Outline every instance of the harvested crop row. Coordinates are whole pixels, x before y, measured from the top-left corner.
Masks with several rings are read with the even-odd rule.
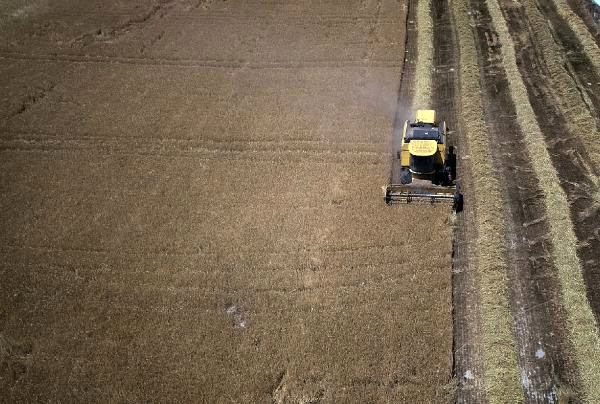
[[[431,0],[418,0],[417,11],[417,24],[418,30],[417,37],[418,49],[417,47],[418,58],[416,70],[416,91],[413,103],[414,109],[428,108],[431,101],[432,77],[432,73],[431,66],[433,66],[433,33],[431,13]]]
[[[552,0],[559,14],[567,21],[582,44],[590,60],[600,75],[600,51],[593,37],[581,19],[569,6],[566,0]]]
[[[600,372],[600,347],[596,322],[588,301],[580,263],[577,254],[577,241],[570,216],[569,204],[547,150],[543,135],[536,120],[535,114],[529,102],[528,94],[516,63],[515,49],[504,17],[496,0],[486,0],[493,24],[502,44],[502,58],[508,76],[514,79],[508,82],[517,112],[517,120],[522,130],[534,170],[545,196],[545,209],[550,227],[550,240],[552,244],[552,258],[558,271],[561,288],[562,303],[565,308],[568,326],[567,335],[574,349],[575,357],[581,380],[583,397],[590,402],[600,402],[600,385],[596,382]]]
[[[502,206],[499,183],[494,176],[484,175],[473,175],[473,186],[476,236],[474,240],[475,259],[480,277],[480,285],[479,289],[484,369],[484,386],[487,399],[491,402],[521,402],[523,393],[518,374],[515,347],[512,331],[512,317],[510,312],[507,285],[505,237],[506,231],[502,211],[491,207]],[[470,166],[473,171],[480,174],[494,172],[480,94],[479,73],[475,43],[472,35],[468,13],[469,9],[466,1],[454,1],[452,5],[459,37],[460,49],[460,89],[462,128],[470,155]]]
[[[554,91],[565,116],[570,118],[565,121],[572,134],[578,136],[585,147],[595,165],[597,170],[600,166],[600,145],[597,140],[600,136],[600,133],[596,127],[596,120],[591,114],[588,106],[582,97],[583,92],[566,69],[569,63],[565,56],[565,51],[553,38],[553,33],[547,20],[540,11],[537,0],[523,2],[524,7],[531,22],[531,27],[541,49],[544,49],[544,59],[549,70],[549,78],[552,82]],[[584,131],[580,130],[584,127],[589,129]]]
[[[479,301],[477,292],[478,278],[475,268],[471,243],[474,234],[472,220],[474,215],[471,207],[470,194],[465,194],[465,212],[453,217],[453,268],[452,281],[453,293],[452,306],[454,322],[454,374],[457,387],[454,402],[484,402],[484,397],[482,360],[480,350],[480,320],[479,307],[473,303]],[[445,120],[449,128],[459,128],[458,100],[459,82],[458,72],[459,60],[457,52],[458,40],[450,1],[432,1],[431,6],[432,26],[436,27],[433,33],[434,52],[433,59],[432,88],[431,107],[441,119]],[[465,189],[472,189],[468,159],[458,159],[457,166],[461,186]],[[469,151],[465,139],[458,131],[456,136],[451,132],[448,140],[457,147],[461,156],[469,156]]]

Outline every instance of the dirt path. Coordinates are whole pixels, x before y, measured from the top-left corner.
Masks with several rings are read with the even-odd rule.
[[[483,87],[486,93],[484,107],[492,138],[492,144],[497,150],[495,164],[502,178],[505,192],[508,222],[509,268],[509,286],[514,325],[514,333],[518,351],[518,363],[527,403],[542,403],[556,401],[559,388],[576,384],[566,344],[564,315],[559,304],[558,279],[550,258],[549,245],[545,236],[548,232],[548,224],[540,212],[544,211],[542,203],[539,199],[541,192],[523,143],[523,137],[516,119],[516,113],[508,87],[508,80],[503,67],[497,35],[492,28],[489,14],[484,1],[472,1],[473,15]]]

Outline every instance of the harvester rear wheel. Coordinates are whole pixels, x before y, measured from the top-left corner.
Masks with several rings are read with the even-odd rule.
[[[453,209],[456,213],[460,213],[463,209],[463,207],[464,201],[463,196],[461,193],[457,193],[454,197]]]
[[[446,161],[446,166],[449,170],[451,175],[451,179],[454,180],[456,179],[456,155],[454,151],[454,147],[450,145]]]

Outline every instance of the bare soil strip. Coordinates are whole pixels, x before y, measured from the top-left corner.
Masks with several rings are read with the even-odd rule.
[[[510,246],[508,257],[509,261],[508,270],[512,313],[515,321],[513,325],[518,352],[518,362],[527,402],[537,403],[557,401],[558,394],[571,389],[565,388],[576,384],[576,378],[570,358],[565,331],[566,325],[565,314],[560,305],[559,284],[555,267],[551,259],[551,246],[547,236],[550,227],[544,214],[543,193],[529,158],[521,129],[516,119],[516,112],[510,92],[507,76],[502,64],[502,56],[497,34],[493,28],[489,13],[484,1],[475,0],[471,2],[476,34],[482,85],[485,91],[484,106],[493,148],[499,152],[494,156],[497,170],[502,179],[508,212],[508,231],[506,243]]]
[[[460,67],[461,133],[468,145],[473,184],[471,198],[467,199],[474,209],[474,225],[475,233],[471,237],[474,254],[473,263],[478,268],[482,355],[484,368],[483,381],[486,399],[492,402],[518,402],[522,400],[523,392],[519,378],[512,328],[513,321],[510,311],[507,286],[506,249],[505,239],[506,229],[502,210],[496,208],[502,205],[501,187],[494,173],[493,159],[484,118],[479,81],[479,67],[477,61],[477,52],[470,26],[468,1],[455,1],[453,5],[453,11],[459,36],[460,52]]]
[[[489,10],[493,24],[503,46],[501,52],[508,76],[513,78],[509,83],[510,91],[516,106],[517,119],[523,133],[525,142],[532,166],[540,182],[540,187],[544,192],[544,210],[547,217],[552,251],[551,256],[557,268],[561,289],[561,301],[565,310],[567,321],[567,335],[574,351],[574,356],[581,380],[581,397],[591,402],[598,402],[600,398],[600,391],[596,382],[600,368],[600,350],[597,325],[585,294],[585,286],[579,260],[576,254],[577,242],[569,212],[569,204],[566,193],[560,187],[561,181],[554,166],[558,168],[562,177],[563,171],[546,147],[549,140],[536,121],[545,123],[548,116],[541,114],[533,104],[542,100],[551,105],[551,100],[537,92],[532,96],[521,77],[527,81],[532,78],[531,70],[542,65],[541,60],[536,59],[525,61],[519,59],[529,44],[529,50],[535,50],[535,43],[525,44],[520,42],[525,38],[533,40],[527,31],[528,23],[522,9],[507,1],[501,1],[502,9],[497,1],[487,0]],[[536,83],[544,83],[541,77],[537,77]]]

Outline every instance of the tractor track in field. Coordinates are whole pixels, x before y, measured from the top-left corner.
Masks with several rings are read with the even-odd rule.
[[[473,209],[469,202],[470,176],[466,161],[462,158],[468,154],[465,141],[460,135],[457,101],[458,91],[458,62],[456,54],[457,40],[452,12],[447,1],[432,1],[432,23],[434,27],[434,63],[432,108],[436,110],[440,119],[445,119],[449,132],[448,142],[457,148],[458,152],[457,170],[459,179],[465,193],[465,206],[463,212],[456,214],[453,232],[452,282],[453,318],[454,337],[453,344],[453,373],[459,384],[456,399],[457,403],[475,403],[484,401],[482,378],[483,372],[478,338],[480,325],[478,321],[479,315],[477,304],[478,299],[477,290],[478,278],[471,261],[469,245],[473,232]]]
[[[146,25],[164,18],[172,9],[177,4],[172,0],[167,0],[152,5],[149,9],[142,13],[137,15],[129,16],[127,20],[116,26],[106,29],[96,28],[79,36],[71,41],[71,47],[83,48],[99,40],[114,39],[127,34],[134,30],[144,29]]]
[[[378,21],[377,17],[366,14],[320,14],[317,21],[314,17],[303,14],[293,15],[289,14],[278,16],[279,20],[292,23],[295,22],[299,23],[318,24],[324,22],[352,24]],[[174,20],[210,22],[215,21],[241,21],[246,24],[249,21],[269,21],[273,19],[273,15],[261,14],[236,14],[229,12],[225,14],[220,14],[215,12],[208,15],[190,14],[170,12],[168,15],[169,20]],[[71,19],[80,19],[97,17],[97,13],[92,12],[60,13],[49,12],[44,14],[45,18],[62,21],[63,20],[68,21]],[[102,13],[103,18],[120,18],[131,19],[131,13],[124,13]],[[381,16],[380,21],[384,23],[395,23],[397,20],[393,17],[385,17]],[[133,22],[131,25],[142,24]]]
[[[579,245],[577,253],[581,263],[589,302],[596,319],[600,319],[600,274],[597,253],[600,249],[600,212],[593,198],[593,193],[598,189],[592,180],[595,176],[593,170],[594,164],[590,161],[585,148],[576,134],[570,133],[549,77],[542,50],[538,47],[524,8],[507,1],[500,1],[501,7],[508,25],[509,31],[514,41],[518,66],[529,95],[529,99],[541,129],[545,137],[552,162],[560,174],[561,186],[568,198],[575,232]]]
[[[508,259],[508,277],[513,329],[518,356],[518,365],[525,394],[525,401],[529,403],[557,402],[559,389],[566,386],[576,387],[574,366],[570,359],[566,334],[566,317],[560,304],[559,281],[551,257],[551,246],[547,239],[549,225],[544,215],[543,201],[539,199],[542,193],[529,158],[521,129],[516,119],[516,112],[509,88],[508,78],[502,64],[501,45],[495,32],[485,2],[481,0],[472,0],[471,5],[474,31],[478,52],[485,118],[491,135],[491,146],[496,150],[494,163],[502,179],[501,183],[507,199],[506,203]]]
[[[264,61],[260,63],[243,60],[191,59],[172,57],[147,57],[65,54],[29,54],[9,52],[0,52],[0,60],[29,61],[61,63],[70,64],[91,64],[108,65],[112,64],[135,65],[143,67],[150,66],[165,66],[199,68],[234,69],[273,69],[348,68],[383,67],[383,68],[398,67],[398,63],[394,60],[372,60],[366,61],[362,59],[346,60],[308,60]]]

